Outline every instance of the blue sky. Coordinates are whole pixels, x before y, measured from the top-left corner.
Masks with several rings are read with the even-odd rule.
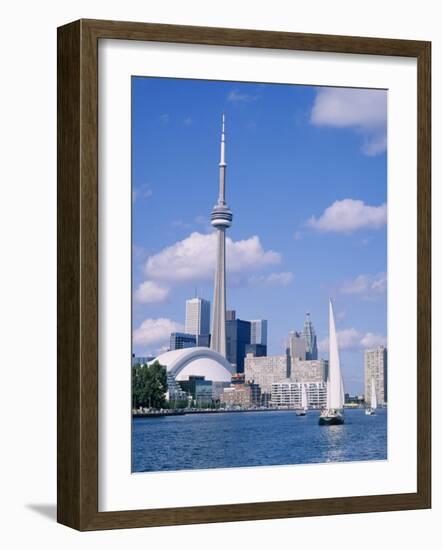
[[[321,346],[321,355],[327,357],[328,296],[334,300],[346,389],[352,392],[362,392],[364,347],[386,343],[386,278],[387,246],[386,227],[387,171],[386,137],[387,91],[363,90],[303,86],[133,77],[132,86],[133,287],[134,352],[139,355],[157,352],[167,346],[170,331],[183,329],[186,299],[197,294],[212,301],[214,260],[213,233],[209,225],[210,211],[217,198],[221,113],[226,113],[227,201],[235,216],[228,232],[227,257],[228,307],[237,311],[237,316],[244,319],[267,318],[269,323],[269,354],[282,354],[289,330],[301,330],[306,312],[310,312]]]

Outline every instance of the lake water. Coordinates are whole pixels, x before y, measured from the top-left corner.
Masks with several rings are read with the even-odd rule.
[[[293,411],[250,412],[234,413],[196,414],[155,418],[133,418],[132,423],[132,471],[137,472],[236,467],[318,463],[345,461],[383,460],[387,458],[387,409],[380,409],[375,416],[366,416],[363,409],[345,410],[345,424],[338,426],[318,426],[319,411],[309,411],[305,417],[297,417]]]

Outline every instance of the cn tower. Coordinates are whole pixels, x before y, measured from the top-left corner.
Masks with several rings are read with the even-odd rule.
[[[219,170],[219,193],[218,200],[211,212],[211,224],[217,231],[217,246],[216,267],[214,285],[213,311],[211,341],[211,349],[226,357],[226,253],[225,232],[227,228],[231,226],[233,215],[226,202],[225,197],[226,172],[225,151],[225,117],[223,113],[222,118],[221,147]]]

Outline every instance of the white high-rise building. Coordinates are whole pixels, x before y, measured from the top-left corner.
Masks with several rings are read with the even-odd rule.
[[[250,344],[258,344],[267,345],[267,320],[251,320],[251,339]]]
[[[194,298],[186,301],[185,333],[197,336],[200,335],[208,335],[210,332],[210,301],[200,298]]]
[[[368,349],[364,351],[365,399],[370,406],[371,396],[372,378],[374,380],[377,402],[377,404],[382,406],[387,403],[387,350],[384,346],[380,346],[373,349]]]

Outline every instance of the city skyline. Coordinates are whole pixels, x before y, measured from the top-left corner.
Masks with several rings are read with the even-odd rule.
[[[236,309],[241,319],[268,319],[268,354],[281,354],[289,331],[301,329],[305,312],[310,311],[317,331],[319,355],[326,357],[326,295],[334,295],[346,385],[350,391],[363,388],[363,349],[386,343],[386,184],[385,153],[380,146],[382,127],[365,128],[353,111],[354,123],[331,122],[326,103],[339,104],[344,93],[346,108],[361,100],[345,90],[283,86],[135,78],[133,82],[133,161],[134,308],[133,313],[134,351],[138,354],[156,353],[165,346],[171,332],[183,332],[182,306],[196,285],[200,296],[210,299],[213,286],[213,265],[211,250],[216,245],[207,212],[213,204],[213,192],[217,184],[213,151],[206,149],[220,133],[208,129],[219,122],[219,113],[228,110],[229,172],[228,202],[238,214],[227,242],[227,265],[228,309]],[[185,110],[179,101],[173,105],[174,113],[163,113],[158,104],[173,93],[177,97],[178,89],[199,96],[204,89],[211,100],[188,105],[188,110],[200,114],[178,119]],[[269,112],[261,104],[270,103],[277,119],[280,114],[281,100],[286,103],[290,99],[297,115],[285,120],[275,146],[275,135],[268,131],[273,122],[261,120]],[[370,109],[381,111],[378,91],[361,90]],[[195,181],[195,185],[166,181],[174,176]],[[309,155],[304,159],[299,151],[310,139]],[[326,170],[312,163],[319,153]],[[164,170],[162,186],[156,182],[161,164]],[[289,155],[288,132],[296,146]],[[164,164],[166,150],[175,161]],[[317,180],[308,182],[308,166]],[[149,233],[149,223],[155,226],[154,240]],[[348,186],[351,175],[356,177],[353,187]],[[146,116],[149,110],[157,112],[155,118]],[[219,103],[221,108],[215,112],[212,103]],[[317,149],[311,149],[315,133]],[[276,183],[267,184],[271,173]],[[155,156],[147,155],[149,150],[155,150]],[[177,205],[183,217],[177,218]],[[251,116],[260,119],[250,124]]]

